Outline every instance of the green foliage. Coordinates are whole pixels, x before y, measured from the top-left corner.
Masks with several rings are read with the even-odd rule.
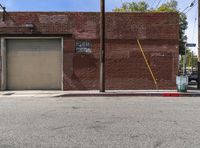
[[[195,56],[193,56],[193,63],[192,60],[192,53],[189,49],[189,52],[187,54],[187,67],[192,67],[192,63],[194,68],[195,67],[197,69],[198,58],[195,54]]]
[[[185,34],[185,30],[187,29],[188,25],[186,14],[185,14],[181,12],[177,9],[178,2],[175,0],[171,0],[171,1],[161,5],[158,9],[154,10],[156,12],[177,12],[179,15],[179,33],[180,37],[179,42],[179,54],[183,55],[185,54],[184,50],[185,52],[185,45],[187,41],[187,36]]]
[[[188,67],[192,67],[193,64],[194,69],[197,69],[198,58],[197,55],[193,55],[193,60],[192,58],[192,54],[191,50],[187,48],[186,53],[187,56],[186,61],[186,66]],[[182,69],[183,65],[183,64],[185,56],[182,56],[181,58],[180,65]]]
[[[178,2],[174,0],[171,0],[171,1],[161,5],[160,7],[154,10],[154,11],[161,12],[177,12],[178,11],[177,8]]]
[[[152,9],[154,8],[150,8],[148,4],[144,1],[136,2],[126,2],[122,4],[122,7],[118,8],[116,8],[112,11],[119,12],[177,12],[179,15],[179,24],[180,28],[179,32],[180,36],[179,43],[179,54],[183,55],[185,50],[185,44],[187,41],[187,36],[185,34],[185,30],[187,29],[188,25],[186,14],[183,13],[179,11],[177,7],[178,3],[176,0],[172,0],[168,2],[164,4],[163,4],[158,8]]]
[[[148,10],[149,5],[145,2],[143,1],[137,3],[135,2],[127,2],[123,3],[121,8],[116,8],[112,11],[119,12],[147,12]]]
[[[179,37],[180,35],[179,44],[179,54],[183,55],[186,53],[184,52],[186,47],[185,46],[186,42],[187,44],[187,36],[185,34],[185,30],[187,29],[188,25],[187,18],[185,14],[183,13],[179,13],[179,17],[180,15],[179,20]]]

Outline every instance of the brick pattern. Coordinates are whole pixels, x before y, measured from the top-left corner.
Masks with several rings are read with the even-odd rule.
[[[155,85],[145,62],[143,58],[140,50],[135,40],[108,40],[106,44],[106,89],[120,89],[124,90],[129,89],[155,89]],[[154,74],[158,81],[159,87],[161,89],[175,89],[175,79],[178,72],[177,68],[178,62],[178,52],[177,41],[171,40],[142,40],[141,43],[144,49],[146,55]],[[98,89],[99,87],[99,40],[91,40],[92,48],[92,54],[86,54],[74,53],[72,61],[68,63],[73,63],[73,69],[70,70],[70,75],[66,74],[69,70],[64,70],[65,74],[64,81],[64,90],[75,90],[79,89],[83,90]],[[165,49],[168,47],[168,50]]]
[[[158,80],[159,88],[162,89],[173,89],[176,87],[175,82],[176,76],[178,72],[178,58],[179,22],[177,13],[106,13],[106,30],[107,34],[106,49],[106,89],[120,89],[125,90],[130,89],[155,89],[154,83],[145,63],[140,50],[135,39],[139,38],[144,49],[144,51],[155,75]],[[72,37],[64,37],[63,52],[63,84],[64,90],[84,90],[99,89],[99,13],[84,13],[42,12],[11,12],[6,18],[6,22],[0,21],[0,34],[17,34],[15,35],[26,34],[44,35],[53,34],[72,34]],[[83,40],[87,40],[91,42],[92,54],[75,53],[75,42],[80,39]],[[33,32],[24,25],[27,23],[34,23],[35,27]]]
[[[67,13],[59,12],[51,12],[53,13],[46,12],[40,13],[42,12],[11,12],[6,17],[6,22],[0,22],[0,33],[3,34],[31,34],[31,30],[24,26],[28,23],[34,23],[35,27],[33,33],[38,34],[59,34],[72,33],[76,39],[99,39],[99,13],[73,13],[65,12]],[[135,38],[144,39],[177,39],[179,35],[177,33],[179,29],[178,24],[178,14],[174,13],[106,13],[106,25],[107,39],[131,39]]]

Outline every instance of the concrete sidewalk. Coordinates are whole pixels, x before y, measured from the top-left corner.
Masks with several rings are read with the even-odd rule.
[[[118,96],[143,96],[166,97],[200,97],[200,90],[188,90],[188,92],[186,93],[182,93],[178,92],[175,90],[109,90],[104,93],[101,93],[97,90],[85,91],[46,91],[40,90],[38,91],[4,91],[0,92],[0,97],[42,97],[40,98],[47,97],[90,97],[94,96],[98,97],[105,96],[111,97]]]

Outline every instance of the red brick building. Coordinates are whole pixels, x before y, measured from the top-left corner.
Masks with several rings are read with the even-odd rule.
[[[99,89],[99,17],[99,13],[88,13],[50,12],[11,12],[5,15],[5,20],[0,20],[1,54],[1,90],[47,89],[74,90],[94,90]],[[177,13],[106,13],[106,89],[120,90],[145,89],[155,89],[154,82],[146,65],[136,40],[139,39],[146,55],[153,72],[158,81],[159,89],[171,89],[175,88],[175,81],[178,70],[178,56],[179,34],[179,21]]]

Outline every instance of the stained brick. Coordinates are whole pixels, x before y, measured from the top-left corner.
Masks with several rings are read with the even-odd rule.
[[[140,39],[145,53],[152,68],[153,72],[158,80],[159,88],[162,89],[171,89],[175,88],[175,80],[178,70],[178,52],[179,30],[179,23],[178,14],[174,13],[107,13],[106,18],[106,89],[155,89],[155,86],[136,41],[136,39]],[[73,37],[63,37],[63,82],[64,90],[82,90],[99,89],[99,17],[99,13],[66,12],[10,12],[6,17],[6,22],[0,22],[0,34],[14,34],[18,35],[23,34],[41,34],[45,35],[52,34],[67,34],[71,33]],[[75,43],[78,39],[91,41],[92,54],[85,54],[75,53]],[[36,31],[32,32],[24,26],[27,23],[34,23]]]

